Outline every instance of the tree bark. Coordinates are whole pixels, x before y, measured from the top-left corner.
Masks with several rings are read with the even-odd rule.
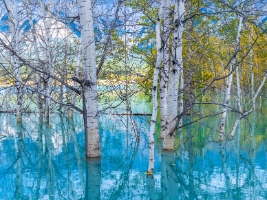
[[[79,0],[79,9],[81,28],[81,39],[82,55],[83,77],[85,81],[83,85],[83,112],[85,130],[86,140],[86,157],[100,157],[100,137],[98,125],[98,102],[97,87],[96,64],[96,60],[95,43],[93,21],[93,13],[92,9],[91,0]]]
[[[154,143],[155,129],[156,121],[158,110],[158,99],[157,95],[158,91],[158,79],[160,67],[162,59],[161,40],[160,32],[161,26],[161,20],[160,15],[161,9],[160,9],[158,17],[156,24],[156,39],[157,57],[156,66],[155,66],[153,78],[152,95],[153,107],[151,120],[150,124],[149,141],[149,160],[148,173],[153,173],[154,167],[154,147],[155,141]],[[159,7],[161,6],[160,4]]]
[[[239,19],[238,31],[237,33],[235,50],[234,55],[231,61],[230,68],[230,74],[228,78],[226,92],[225,101],[224,99],[224,104],[222,112],[222,116],[220,125],[219,130],[219,134],[220,140],[223,140],[225,135],[225,127],[227,115],[227,109],[230,102],[231,92],[232,81],[233,75],[233,69],[236,59],[240,46],[240,34],[242,29],[243,23],[243,19],[242,15]]]
[[[19,54],[20,49],[19,36],[19,28],[18,9],[18,4],[17,0],[14,1],[13,6],[13,10],[12,8],[10,0],[5,0],[5,3],[6,7],[9,17],[9,24],[11,32],[11,43],[12,47],[15,51],[15,52]],[[17,98],[16,109],[16,117],[17,123],[21,123],[22,121],[22,89],[20,81],[20,63],[18,58],[14,55],[12,55],[11,64],[14,70],[15,76],[16,94]]]
[[[178,99],[179,77],[181,73],[181,69],[183,68],[182,49],[182,41],[183,29],[184,29],[182,21],[183,21],[185,10],[185,5],[183,0],[176,0],[175,3],[175,15],[174,22],[173,45],[173,61],[171,67],[170,73],[170,77],[168,89],[168,108],[167,133],[164,138],[163,148],[166,149],[174,149],[175,130],[176,128],[178,117],[177,119],[178,113]]]
[[[51,17],[53,16],[47,16],[48,11],[47,10],[47,6],[46,6],[44,1],[41,1],[42,12],[44,25],[45,31],[45,57],[45,61],[46,65],[45,66],[45,70],[50,74],[52,74],[52,67],[51,48],[51,41],[50,43],[51,37],[51,31],[50,33],[51,25]],[[50,95],[51,88],[51,84],[52,82],[50,77],[48,75],[45,79],[45,83],[44,85],[45,89],[45,96],[46,94],[45,102],[44,123],[47,123],[50,127],[51,123],[51,102],[50,98],[48,98]],[[52,5],[48,6],[51,7],[52,7]]]
[[[40,54],[38,48],[36,34],[35,27],[33,19],[33,15],[31,10],[29,6],[29,0],[25,1],[24,0],[24,4],[26,8],[29,19],[29,21],[31,28],[31,33],[33,41],[33,45],[34,49],[35,57],[37,61],[37,66],[39,66],[40,60]],[[41,95],[38,93],[41,91],[42,87],[41,82],[41,78],[39,74],[37,72],[36,74],[36,81],[37,99],[37,105],[38,109],[39,117],[43,117],[43,107],[42,105],[43,103]]]
[[[169,42],[170,32],[171,21],[170,6],[170,0],[164,0],[163,10],[164,16],[163,38],[163,64],[161,72],[160,87],[160,105],[161,125],[161,130],[160,137],[163,138],[166,136],[167,124],[167,92],[169,72],[170,50]]]

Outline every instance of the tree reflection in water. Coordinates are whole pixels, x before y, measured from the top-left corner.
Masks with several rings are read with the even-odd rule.
[[[226,141],[219,143],[214,140],[214,128],[218,120],[210,121],[203,120],[198,124],[193,124],[178,131],[175,151],[162,151],[161,140],[156,138],[155,149],[155,168],[153,176],[145,174],[148,163],[148,140],[147,133],[149,121],[148,117],[133,117],[140,131],[140,140],[136,137],[136,133],[133,129],[133,120],[128,120],[128,127],[126,123],[128,118],[119,116],[102,116],[100,121],[101,125],[102,155],[100,159],[86,160],[84,152],[84,134],[82,130],[82,120],[77,116],[72,119],[68,119],[63,115],[53,118],[53,126],[49,127],[43,124],[43,120],[32,115],[25,117],[22,125],[16,125],[14,115],[0,114],[1,127],[0,128],[1,139],[0,144],[0,199],[126,199],[164,199],[168,200],[177,199],[266,199],[267,195],[266,191],[267,174],[266,165],[267,157],[265,145],[266,137],[264,133],[265,127],[260,112],[251,116],[250,123],[240,122],[235,137],[232,141]],[[183,123],[189,123],[194,120],[187,117]]]

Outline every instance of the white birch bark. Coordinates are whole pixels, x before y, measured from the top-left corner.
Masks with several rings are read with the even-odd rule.
[[[230,136],[233,137],[235,133],[237,127],[240,122],[240,120],[249,115],[254,109],[253,105],[252,108],[249,110],[241,114],[240,115],[238,118],[235,122],[231,132]],[[266,80],[267,75],[265,72],[265,75],[262,81],[260,86],[259,87],[252,100],[252,101],[256,101],[257,98],[264,85]]]
[[[237,91],[237,101],[239,112],[242,112],[241,99],[242,101],[241,91],[240,82],[239,75],[240,77],[239,71],[239,67],[237,64],[236,69],[236,77]]]
[[[158,110],[158,100],[157,96],[158,90],[158,79],[160,67],[162,59],[161,37],[160,33],[161,27],[161,21],[160,14],[161,10],[160,9],[156,25],[156,39],[157,57],[156,66],[155,66],[153,78],[152,95],[153,107],[151,120],[150,124],[149,141],[149,160],[148,173],[151,174],[153,173],[154,167],[154,147],[155,141],[154,143],[155,129],[156,121]],[[161,6],[160,4],[159,7]]]
[[[170,52],[169,40],[170,34],[171,19],[170,8],[170,0],[164,0],[164,2],[165,2],[163,7],[164,17],[163,38],[163,64],[161,72],[160,87],[160,105],[161,125],[161,130],[160,137],[163,138],[166,136],[167,124],[167,97],[168,77],[169,70]]]
[[[184,77],[183,66],[181,66],[180,77],[180,92],[178,101],[179,101],[178,107],[179,109],[179,113],[180,115],[183,111],[184,107],[183,95],[184,97],[183,93],[184,95]],[[179,127],[182,127],[182,116],[179,121]]]
[[[51,15],[49,16],[46,14],[50,13],[46,10],[47,8],[44,1],[41,1],[41,5],[42,9],[43,20],[45,31],[45,36],[44,34],[45,42],[45,47],[46,45],[45,52],[45,63],[46,63],[45,67],[46,73],[47,71],[50,75],[52,71],[52,67],[51,50],[50,42],[51,38],[51,30],[50,32],[51,26]],[[46,123],[49,125],[51,125],[51,102],[50,98],[47,98],[50,96],[51,84],[51,79],[48,75],[46,78],[45,87],[45,96],[46,94],[45,102],[44,123]],[[48,5],[48,9],[53,6],[54,5],[50,5],[49,7]]]
[[[22,90],[20,80],[20,63],[17,57],[15,56],[14,55],[13,60],[14,64],[16,81],[17,95],[17,110],[16,108],[17,116],[17,122],[20,123],[22,122]],[[15,43],[14,41],[15,47],[14,45],[15,50],[18,54],[20,53],[19,34],[19,28],[18,9],[18,4],[17,0],[15,0],[14,3],[14,15],[15,33]]]
[[[78,57],[76,61],[76,64],[75,75],[78,79],[79,78],[80,66],[81,53],[81,49],[79,47]],[[75,102],[77,94],[76,92],[73,92],[71,98],[71,104],[75,105]],[[74,109],[73,108],[69,108],[68,111],[68,117],[71,118],[72,118],[74,113]],[[74,87],[77,87],[78,86],[76,81],[75,83],[74,81]]]
[[[40,60],[40,55],[37,43],[37,41],[35,27],[33,19],[33,15],[31,10],[29,6],[30,2],[29,0],[25,1],[24,0],[24,4],[26,8],[29,19],[29,21],[31,28],[32,41],[34,49],[35,58],[37,61],[37,66],[39,66]],[[43,116],[43,112],[42,99],[41,95],[39,94],[39,90],[40,92],[42,88],[41,83],[41,78],[39,74],[37,72],[35,79],[36,77],[37,100],[37,104],[39,116]]]
[[[222,140],[224,139],[225,131],[225,127],[227,115],[227,110],[230,100],[231,94],[231,90],[233,75],[233,68],[236,60],[237,54],[239,50],[240,44],[240,34],[242,29],[243,23],[243,18],[242,15],[239,19],[238,31],[237,33],[235,50],[234,55],[231,61],[230,68],[230,74],[228,78],[226,90],[226,92],[223,109],[222,110],[222,116],[219,130],[219,134],[220,140]]]
[[[11,44],[14,51],[19,54],[20,49],[19,38],[19,28],[18,9],[18,4],[17,0],[13,1],[13,10],[12,8],[10,0],[5,0],[5,4],[8,12],[9,18],[9,25],[11,32]],[[20,80],[20,63],[17,57],[13,55],[11,60],[11,64],[14,70],[15,76],[16,94],[17,98],[16,109],[16,114],[17,122],[20,123],[22,122],[22,90]]]
[[[174,22],[173,45],[173,52],[174,56],[170,72],[170,79],[168,89],[168,116],[167,133],[164,138],[163,147],[165,149],[174,149],[175,130],[177,125],[178,107],[178,96],[179,78],[182,67],[183,69],[182,50],[182,36],[184,27],[182,22],[185,11],[185,7],[184,0],[176,0],[175,3],[175,13]]]
[[[251,94],[253,98],[255,92],[254,89],[254,74],[253,59],[253,51],[254,50],[250,49],[250,66],[251,82]],[[255,101],[252,102],[253,107],[254,111],[256,107],[255,102]],[[251,45],[251,36],[249,36],[249,39]]]
[[[82,55],[83,76],[85,81],[90,82],[90,85],[86,84],[83,85],[83,105],[84,113],[83,113],[85,129],[86,141],[86,153],[87,157],[100,157],[100,138],[98,126],[98,102],[97,87],[96,64],[96,60],[95,43],[93,21],[93,13],[92,9],[91,0],[79,0],[79,9],[81,28],[82,26],[81,33],[81,45],[83,54]]]

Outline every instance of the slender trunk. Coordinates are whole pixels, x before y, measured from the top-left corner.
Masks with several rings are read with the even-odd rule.
[[[249,110],[241,114],[240,115],[236,121],[235,122],[231,132],[230,136],[233,137],[235,133],[235,131],[241,119],[242,119],[250,114],[254,109],[253,105],[252,108]],[[252,101],[256,101],[257,97],[260,92],[262,88],[265,83],[267,76],[266,72],[265,75],[262,81],[260,86],[259,87],[252,100]]]
[[[79,78],[80,66],[80,60],[81,54],[81,50],[79,50],[78,57],[76,61],[76,66],[75,75],[78,79]],[[71,98],[71,104],[75,105],[76,97],[77,97],[77,93],[75,92],[73,92]],[[68,116],[69,118],[73,118],[74,110],[71,106],[68,110]],[[74,81],[74,87],[77,87],[78,86],[76,81],[75,83]]]
[[[183,93],[184,95],[184,77],[183,66],[181,66],[180,77],[180,89],[179,100],[178,98],[179,102],[179,107],[178,105],[179,110],[179,114],[181,114],[183,112],[184,106],[183,95],[184,97]],[[182,127],[183,121],[182,122],[182,117],[181,115],[179,122],[179,127]]]
[[[31,33],[33,41],[33,45],[34,49],[35,57],[37,61],[37,66],[39,66],[40,60],[40,54],[38,48],[36,36],[35,24],[34,23],[32,15],[33,17],[33,15],[29,6],[29,0],[26,1],[28,2],[24,2],[25,8],[26,6],[27,13],[29,17],[29,21],[31,28]],[[42,90],[41,85],[41,79],[40,75],[36,73],[36,81],[37,99],[37,105],[38,109],[39,117],[42,117],[43,115],[43,108],[42,104],[43,104],[41,95],[38,93]]]
[[[226,151],[224,146],[225,145],[221,143],[220,146],[220,153],[222,161],[222,166],[223,164],[222,168],[226,183],[225,184],[227,188],[228,197],[229,199],[233,199],[232,194],[232,187],[233,189],[230,177],[228,173],[227,167],[226,164]]]
[[[50,13],[45,9],[47,9],[44,1],[41,1],[42,13],[44,19],[43,19],[45,30],[45,47],[46,45],[45,52],[45,60],[46,64],[45,65],[45,69],[47,73],[52,74],[52,69],[51,50],[50,44],[51,36],[51,31],[50,33],[51,25],[51,18],[49,18],[53,16],[47,16],[47,13]],[[51,86],[51,78],[48,76],[46,76],[45,79],[45,93],[46,97],[45,98],[45,102],[44,123],[46,123],[49,125],[51,125],[51,101],[49,97],[50,96]],[[53,5],[48,6],[51,7],[53,7]]]
[[[254,75],[253,60],[253,52],[251,48],[250,51],[250,66],[251,82],[251,94],[253,98],[255,92],[254,89]],[[253,107],[254,111],[256,107],[255,105],[255,101],[252,102]],[[251,36],[249,36],[249,39],[251,45]]]
[[[51,129],[47,126],[45,126],[44,131],[44,142],[43,140],[45,147],[44,146],[45,155],[46,171],[46,186],[49,199],[53,200],[55,197],[54,198],[55,192],[55,178],[54,165],[52,160],[53,154],[53,148],[52,137],[52,133]]]
[[[162,139],[166,136],[167,122],[167,95],[168,79],[170,55],[170,49],[169,42],[171,21],[170,6],[170,0],[164,0],[165,2],[164,6],[163,7],[164,17],[163,38],[163,64],[161,72],[160,87],[160,104],[161,124],[161,131],[160,135]]]
[[[91,0],[80,0],[79,10],[81,26],[82,27],[81,32],[81,40],[82,48],[83,56],[82,54],[83,77],[85,81],[83,85],[83,106],[84,114],[83,112],[85,130],[86,140],[86,153],[87,157],[100,157],[100,137],[98,125],[98,102],[97,87],[96,64],[96,58],[94,33],[93,20],[93,13],[91,4]]]
[[[19,38],[19,28],[18,9],[18,4],[17,0],[14,1],[13,6],[13,10],[12,8],[10,0],[5,0],[5,3],[9,17],[9,23],[11,34],[11,44],[14,51],[19,54],[20,49]],[[17,122],[20,123],[22,122],[22,90],[20,80],[20,63],[17,57],[13,55],[12,54],[11,65],[13,67],[15,75],[16,95],[17,98],[16,107]]]
[[[220,140],[222,140],[224,139],[225,131],[225,126],[227,115],[227,110],[230,100],[231,94],[231,90],[233,75],[233,69],[240,46],[240,34],[242,29],[243,21],[243,17],[240,17],[239,20],[238,32],[237,34],[235,50],[234,55],[231,61],[230,68],[230,74],[228,78],[226,92],[223,109],[222,112],[222,116],[219,131]]]
[[[17,159],[16,163],[17,167],[16,172],[16,183],[15,194],[15,198],[13,199],[21,199],[22,196],[24,196],[23,187],[23,163],[22,156],[24,151],[23,136],[22,129],[22,125],[20,124],[18,124],[16,128],[17,128],[18,143],[17,154]]]
[[[161,44],[160,30],[160,26],[161,22],[160,14],[159,12],[158,18],[156,24],[156,38],[157,56],[157,60],[156,65],[154,71],[153,80],[152,93],[153,109],[152,113],[150,129],[149,136],[149,160],[148,173],[153,173],[154,167],[154,143],[155,129],[156,121],[158,110],[158,96],[157,98],[158,90],[158,79],[160,67],[162,59]],[[158,11],[161,12],[161,11],[162,10]]]
[[[178,87],[179,87],[178,83],[181,70],[183,66],[182,53],[182,40],[183,28],[183,23],[182,23],[185,10],[185,5],[183,0],[177,1],[179,0],[176,0],[175,5],[174,31],[173,40],[173,52],[174,56],[170,72],[170,79],[168,89],[168,101],[169,99],[168,106],[167,135],[165,135],[164,139],[163,148],[166,149],[174,149],[175,130],[177,125],[178,109]]]
[[[15,56],[14,55],[13,60],[14,64],[16,81],[17,95],[17,122],[20,123],[22,122],[22,89],[20,81],[21,77],[20,76],[20,64],[19,59]],[[14,17],[15,35],[15,42],[14,40],[15,47],[14,45],[15,51],[19,54],[20,54],[19,39],[19,28],[18,9],[18,4],[17,0],[15,0],[14,3]]]
[[[239,67],[237,64],[236,71],[236,77],[237,91],[237,101],[239,112],[242,112],[242,109],[241,102],[242,101],[241,92],[240,82],[239,75],[240,77],[239,72]]]

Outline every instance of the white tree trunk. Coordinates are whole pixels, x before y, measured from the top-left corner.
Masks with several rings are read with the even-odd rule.
[[[156,121],[158,110],[158,100],[157,96],[158,90],[158,79],[161,62],[162,61],[161,38],[160,32],[161,28],[161,21],[160,14],[161,10],[160,9],[156,25],[156,39],[157,57],[156,66],[155,66],[153,78],[152,95],[153,108],[152,113],[151,121],[150,125],[149,140],[149,160],[148,173],[151,174],[153,173],[154,167],[154,143],[155,129]]]
[[[184,77],[183,66],[181,66],[180,77],[180,92],[178,101],[179,101],[178,107],[179,109],[179,113],[180,115],[183,111],[184,107],[183,95],[184,97],[183,93],[184,95]],[[182,127],[182,115],[179,121],[179,127]]]
[[[29,19],[29,21],[31,28],[31,33],[33,41],[33,44],[35,56],[37,62],[37,66],[39,66],[40,60],[40,54],[38,48],[36,35],[35,26],[33,20],[33,15],[31,10],[29,6],[30,3],[29,0],[25,1],[24,0],[24,4],[26,8]],[[40,92],[42,88],[41,83],[41,78],[39,74],[37,72],[36,75],[36,80],[37,98],[37,104],[39,116],[43,116],[43,112],[42,99],[41,95],[39,94],[39,90]]]
[[[242,112],[242,107],[241,102],[242,98],[241,93],[240,81],[239,76],[240,76],[239,71],[239,67],[237,64],[236,71],[236,77],[237,91],[237,101],[239,112]]]
[[[219,134],[220,140],[222,140],[224,139],[225,131],[225,126],[227,115],[227,111],[230,100],[231,94],[231,90],[233,75],[233,67],[235,63],[238,51],[239,51],[240,43],[240,34],[242,29],[243,23],[243,17],[240,17],[239,20],[238,33],[237,33],[235,50],[234,55],[231,61],[230,68],[230,73],[231,73],[228,78],[226,92],[223,109],[222,112],[222,116],[219,130]]]
[[[173,45],[173,61],[171,67],[170,73],[170,77],[168,89],[168,106],[167,133],[164,138],[163,148],[166,149],[174,149],[175,130],[177,125],[178,107],[178,96],[179,78],[182,67],[183,69],[182,50],[182,41],[183,29],[184,29],[182,21],[183,21],[185,11],[185,7],[184,0],[176,0],[175,3],[175,13],[174,22]]]
[[[86,140],[86,153],[87,157],[100,157],[100,136],[98,126],[98,102],[97,87],[96,64],[96,60],[95,43],[93,21],[93,13],[91,4],[91,0],[79,0],[79,9],[81,28],[82,26],[81,33],[81,44],[83,55],[82,54],[83,77],[86,82],[91,84],[83,84],[83,98],[84,120]]]
[[[240,115],[236,121],[235,122],[231,132],[230,136],[233,137],[235,133],[237,127],[240,122],[240,120],[249,115],[254,109],[253,105],[252,108],[248,111],[245,112],[241,114]],[[257,98],[264,85],[266,80],[267,75],[266,73],[262,81],[260,86],[259,87],[252,100],[252,101],[256,101]]]
[[[45,59],[46,65],[45,69],[47,73],[52,74],[52,68],[51,49],[51,30],[50,32],[51,26],[51,17],[52,19],[51,13],[48,17],[47,15],[49,12],[45,9],[47,9],[44,1],[41,1],[42,12],[44,25],[45,31],[45,47],[46,45],[45,52]],[[47,98],[50,96],[51,86],[51,78],[48,76],[44,78],[46,78],[45,85],[45,96],[46,94],[45,102],[44,123],[46,123],[49,125],[51,125],[51,102],[50,98]],[[50,6],[48,6],[48,10],[50,8],[54,6],[50,4]]]
[[[253,98],[255,92],[254,89],[254,74],[253,59],[253,51],[254,50],[250,49],[250,66],[251,82],[251,94]],[[252,102],[253,106],[254,111],[256,107],[255,105],[255,101]],[[251,40],[251,36],[249,36],[250,45],[252,43]]]
[[[170,11],[170,0],[164,0],[165,2],[163,7],[164,17],[163,38],[163,64],[161,72],[160,87],[160,105],[161,125],[161,130],[160,137],[163,138],[166,136],[167,124],[167,95],[168,79],[170,55],[169,37],[170,37],[171,16]]]
[[[13,60],[14,64],[16,81],[17,95],[17,122],[20,123],[22,122],[22,90],[20,80],[20,64],[19,59],[15,56],[14,55]],[[15,47],[14,45],[15,50],[19,55],[20,53],[19,34],[19,28],[18,9],[18,4],[17,0],[15,0],[14,3],[14,16],[15,34],[15,43],[14,41]]]
[[[19,38],[19,28],[18,9],[18,4],[17,0],[14,1],[13,6],[13,10],[12,8],[10,0],[5,0],[5,4],[8,12],[9,18],[9,23],[11,34],[11,44],[14,51],[19,54],[20,49]],[[20,80],[20,63],[17,57],[13,55],[11,60],[11,64],[14,69],[15,76],[16,90],[17,101],[16,108],[17,122],[20,123],[22,122],[22,90]]]
[[[81,51],[79,47],[78,59],[77,57],[76,64],[75,75],[78,79],[79,78],[80,66]],[[75,105],[75,102],[77,94],[76,92],[73,92],[71,98],[71,104]],[[71,118],[72,118],[74,113],[74,109],[73,108],[69,108],[68,111],[68,117]],[[77,82],[74,82],[74,87],[77,87]]]

